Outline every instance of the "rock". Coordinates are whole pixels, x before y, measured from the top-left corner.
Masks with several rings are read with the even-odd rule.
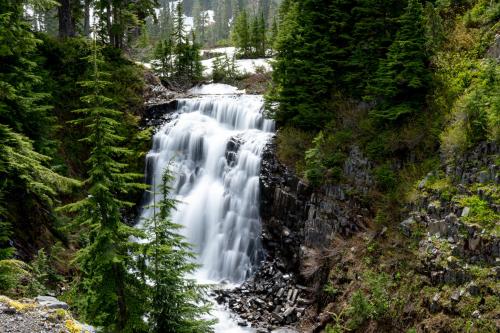
[[[461,296],[459,291],[454,291],[456,292],[453,292],[450,298],[452,302],[459,302]]]
[[[481,171],[478,176],[478,179],[479,183],[487,183],[489,181],[490,177],[489,172],[487,171]]]
[[[472,313],[472,317],[477,319],[481,318],[481,315],[479,310],[476,310]]]
[[[416,223],[415,219],[412,217],[409,218],[400,223],[400,227],[402,232],[405,236],[410,237],[412,232],[412,228]]]
[[[68,309],[69,307],[67,303],[60,301],[54,297],[50,296],[37,296],[35,299],[36,302],[42,306],[52,309]]]
[[[3,313],[11,315],[13,315],[17,313],[17,310],[13,307],[7,307],[3,309]]]
[[[477,238],[472,238],[468,240],[469,249],[472,251],[477,251],[475,250],[479,247],[481,240],[479,237],[475,237]]]
[[[461,217],[466,217],[468,216],[470,212],[470,208],[468,207],[464,207],[462,211]]]
[[[472,296],[476,296],[480,294],[480,290],[476,283],[472,282],[468,284],[467,289],[467,290]]]
[[[452,213],[448,214],[445,218],[445,222],[448,224],[453,224],[457,223],[458,219],[456,215]]]
[[[445,221],[446,220],[433,220],[435,221],[431,221],[428,226],[428,231],[429,231],[431,235],[440,234],[438,235],[443,236],[447,235],[448,230],[448,226]]]
[[[495,38],[493,43],[488,50],[487,53],[488,56],[495,59],[500,60],[500,34],[496,34]]]

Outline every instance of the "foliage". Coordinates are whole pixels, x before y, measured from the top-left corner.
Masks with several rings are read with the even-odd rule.
[[[284,127],[279,130],[277,136],[277,158],[288,166],[295,169],[298,173],[302,173],[305,169],[304,160],[306,151],[311,148],[311,143],[315,136],[314,133],[310,133],[293,127]]]
[[[11,259],[7,259],[3,260],[0,260],[0,293],[8,295],[16,295],[21,294],[24,292],[26,281],[30,281],[31,276],[28,264],[25,263],[19,260]]]
[[[35,257],[30,264],[33,276],[28,286],[28,293],[33,296],[46,294],[49,274],[49,265],[48,258],[44,250],[40,249]]]
[[[223,56],[215,58],[213,61],[212,74],[212,82],[216,83],[235,84],[237,79],[241,76],[240,72],[238,71],[236,66],[234,57],[229,58],[227,54]]]
[[[478,224],[484,227],[491,228],[495,227],[500,219],[500,214],[492,209],[487,201],[483,199],[476,195],[465,197],[458,199],[459,204],[463,207],[469,207],[470,211],[468,216],[462,218],[465,222],[474,224]]]
[[[82,141],[90,145],[90,158],[86,161],[90,169],[84,184],[88,190],[88,196],[77,202],[64,206],[64,210],[75,214],[74,223],[84,230],[88,230],[87,243],[78,253],[76,260],[81,276],[76,287],[82,294],[82,312],[85,318],[97,325],[109,330],[128,331],[140,331],[145,327],[142,318],[144,311],[139,305],[143,284],[134,277],[130,256],[135,246],[130,240],[131,236],[136,236],[140,233],[133,228],[125,225],[121,220],[120,210],[133,204],[120,199],[120,195],[141,186],[133,181],[140,175],[122,172],[127,165],[118,159],[129,154],[129,150],[118,145],[125,139],[117,133],[117,119],[122,113],[107,107],[113,101],[102,94],[103,89],[110,84],[106,79],[110,75],[100,70],[103,63],[99,48],[94,40],[92,54],[86,58],[91,66],[90,79],[79,84],[89,93],[80,99],[88,107],[74,111],[82,117],[71,122],[77,125],[84,125],[89,132]]]
[[[156,202],[156,192],[153,205],[148,208],[152,210],[152,216],[144,225],[147,242],[143,244],[142,259],[147,267],[145,277],[150,283],[151,304],[148,314],[152,332],[191,333],[198,333],[212,332],[211,326],[213,322],[202,318],[210,309],[205,298],[205,288],[197,284],[195,280],[188,278],[198,267],[193,261],[195,256],[186,240],[179,233],[181,226],[171,221],[171,213],[178,201],[169,197],[172,190],[171,185],[173,178],[168,168],[166,168],[162,177],[162,182],[159,186],[159,201]]]
[[[347,157],[345,148],[352,136],[351,132],[346,130],[335,133],[329,132],[320,132],[313,140],[313,147],[305,152],[305,158],[306,166],[305,175],[306,179],[312,184],[316,186],[325,182],[339,182],[343,170],[344,162]]]
[[[373,81],[368,87],[369,99],[377,98],[381,99],[381,104],[371,113],[375,117],[390,121],[394,121],[405,115],[421,111],[423,101],[430,79],[430,73],[427,67],[427,57],[423,48],[426,39],[423,22],[423,10],[421,4],[416,0],[409,0],[408,6],[399,19],[400,27],[393,42],[389,48],[385,59],[381,61],[376,75]]]
[[[192,31],[191,41],[186,37],[186,33],[184,29],[184,22],[182,5],[178,4],[173,22],[174,25],[172,34],[162,41],[159,41],[155,49],[155,58],[157,58],[154,68],[156,72],[161,76],[162,80],[174,87],[184,88],[198,82],[202,79],[203,69],[201,62],[200,46],[197,42],[196,35]]]
[[[390,303],[390,297],[388,289],[390,286],[390,281],[387,275],[383,273],[377,273],[369,271],[364,275],[368,292],[364,293],[361,289],[354,292],[350,300],[350,306],[346,314],[348,320],[347,327],[352,330],[359,328],[366,320],[373,319],[380,319],[387,314]]]

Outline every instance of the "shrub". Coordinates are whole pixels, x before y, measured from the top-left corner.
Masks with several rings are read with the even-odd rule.
[[[314,137],[313,133],[308,132],[291,127],[286,127],[279,130],[277,134],[277,155],[279,160],[286,165],[295,169],[298,173],[302,173],[305,168],[304,166],[305,152],[310,149],[312,144],[311,142]]]
[[[459,204],[463,207],[469,207],[470,209],[469,215],[463,218],[462,218],[465,222],[470,223],[477,224],[484,227],[490,228],[494,228],[500,219],[500,214],[491,209],[486,201],[482,199],[477,195],[473,195],[473,196],[462,198],[458,200]]]
[[[393,189],[394,189],[397,184],[397,177],[395,173],[392,169],[389,164],[385,164],[374,169],[374,177],[377,183],[377,186],[383,191],[389,191]]]

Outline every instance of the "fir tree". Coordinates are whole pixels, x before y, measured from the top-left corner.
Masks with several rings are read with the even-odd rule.
[[[173,44],[171,39],[167,38],[158,42],[154,52],[154,57],[157,61],[153,63],[153,68],[157,74],[161,77],[168,78],[173,74],[173,63],[174,59],[173,54]]]
[[[0,46],[0,123],[7,125],[14,131],[25,135],[32,139],[36,150],[49,155],[53,153],[53,143],[50,139],[54,119],[50,113],[51,107],[45,104],[48,94],[39,91],[42,81],[36,70],[36,64],[32,60],[36,47],[40,42],[30,30],[30,25],[23,17],[23,1],[17,0],[0,0]]]
[[[133,248],[138,246],[130,241],[131,236],[140,236],[138,230],[122,223],[121,210],[132,205],[120,198],[123,193],[142,186],[133,181],[141,176],[123,172],[126,165],[119,160],[131,152],[119,145],[125,139],[117,134],[117,130],[121,113],[108,107],[112,101],[102,94],[104,88],[110,84],[106,79],[107,74],[99,70],[103,62],[98,47],[94,38],[92,54],[87,59],[92,68],[89,80],[79,83],[89,93],[80,99],[88,107],[74,111],[82,117],[71,123],[85,126],[89,132],[82,141],[88,144],[91,149],[90,156],[86,162],[89,166],[88,177],[84,183],[87,189],[88,195],[80,201],[68,205],[62,208],[76,215],[74,222],[80,229],[86,231],[87,243],[77,254],[76,260],[80,275],[76,287],[81,296],[80,300],[82,313],[86,319],[95,325],[102,327],[107,331],[138,332],[146,330],[142,317],[146,313],[141,304],[144,300],[142,293],[144,284],[134,275]]]
[[[234,26],[232,34],[232,38],[235,45],[239,50],[239,55],[242,57],[247,57],[252,53],[251,47],[252,41],[251,43],[250,27],[247,13],[244,9],[239,15],[236,20]]]
[[[388,49],[393,41],[398,28],[397,19],[401,14],[404,9],[404,1],[394,0],[385,0],[381,1],[367,0],[357,0],[352,10],[352,18],[353,24],[350,39],[346,46],[350,53],[345,64],[345,73],[342,80],[346,87],[354,96],[360,97],[365,93],[366,85],[376,74],[380,61],[384,59]]]
[[[334,68],[336,51],[340,50],[334,46],[331,39],[332,32],[339,33],[333,30],[331,17],[337,8],[337,3],[348,4],[348,0],[338,1],[326,7],[314,1],[285,1],[283,5],[289,8],[281,23],[277,40],[275,44],[278,52],[273,67],[273,80],[274,86],[267,100],[278,102],[278,107],[273,111],[275,119],[281,124],[292,124],[303,128],[312,129],[317,128],[331,118],[328,105],[334,84]]]
[[[169,197],[173,178],[167,168],[164,173],[159,188],[160,201],[152,204],[153,215],[151,219],[145,221],[145,230],[148,241],[144,246],[144,261],[148,263],[147,278],[151,283],[151,310],[149,314],[149,319],[152,332],[163,333],[205,333],[212,332],[212,322],[202,318],[209,310],[205,297],[205,288],[197,284],[195,280],[186,277],[197,269],[198,265],[193,263],[195,256],[186,240],[179,233],[181,226],[171,221],[171,213],[177,202]]]
[[[419,111],[423,103],[430,76],[427,66],[428,60],[425,49],[425,34],[423,22],[423,7],[417,0],[410,0],[405,11],[399,20],[400,27],[394,41],[388,51],[387,58],[382,61],[375,77],[368,89],[371,95],[369,99],[378,98],[381,102],[372,115],[381,118],[391,120],[396,120],[405,114],[409,114]]]

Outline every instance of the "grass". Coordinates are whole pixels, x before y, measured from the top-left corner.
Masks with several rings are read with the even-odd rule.
[[[491,231],[496,235],[500,235],[500,227],[499,223],[500,219],[500,214],[496,212],[490,207],[488,202],[482,199],[476,195],[464,197],[457,199],[458,204],[462,207],[469,207],[470,211],[468,216],[461,218],[465,223],[478,225]]]

